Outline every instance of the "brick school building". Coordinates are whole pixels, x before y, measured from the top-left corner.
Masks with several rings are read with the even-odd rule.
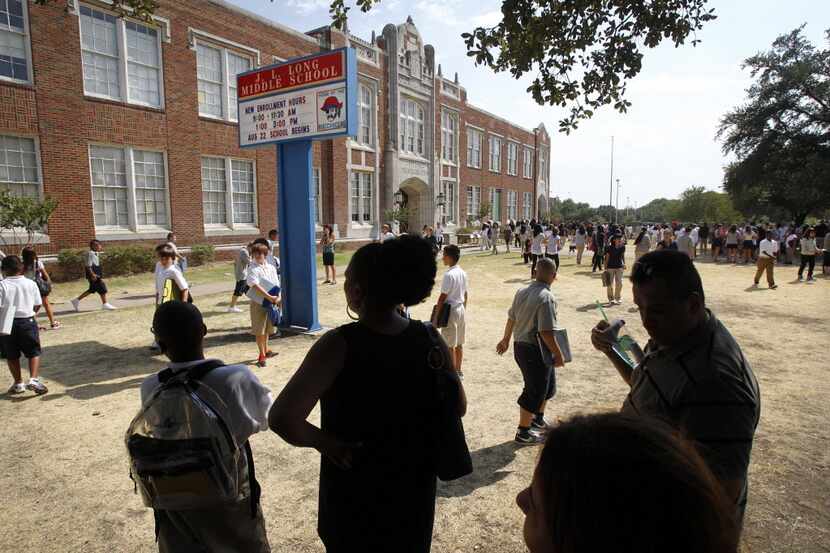
[[[333,224],[340,239],[360,243],[376,238],[391,208],[405,207],[412,230],[442,222],[450,235],[478,218],[481,204],[489,202],[494,220],[529,218],[546,209],[549,187],[550,138],[542,124],[529,130],[470,104],[463,83],[436,64],[435,49],[424,41],[412,20],[385,26],[380,34],[361,38],[326,27],[302,33],[219,0],[163,0],[150,23],[121,16],[104,0],[52,2],[42,6],[27,0],[7,0],[0,4],[0,186],[16,194],[55,198],[60,205],[36,240],[40,254],[55,253],[63,248],[84,247],[93,236],[106,244],[157,243],[173,230],[180,245],[211,244],[221,249],[244,243],[277,227],[276,148],[239,149],[236,74],[256,67],[343,46],[355,47],[359,61],[358,136],[315,143],[316,222]]]

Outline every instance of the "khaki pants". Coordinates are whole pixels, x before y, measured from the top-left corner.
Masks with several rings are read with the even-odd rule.
[[[766,277],[768,285],[771,287],[775,285],[774,278],[774,268],[776,260],[765,256],[760,256],[757,261],[757,270],[754,279],[754,284],[758,284],[763,273],[766,272]]]
[[[617,269],[607,269],[611,277],[611,282],[607,289],[608,301],[621,300],[622,283],[623,277],[623,268]]]

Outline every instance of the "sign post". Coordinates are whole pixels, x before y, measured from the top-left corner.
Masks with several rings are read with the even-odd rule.
[[[240,74],[237,78],[240,147],[251,147],[276,143],[278,164],[277,171],[279,242],[283,304],[283,327],[315,331],[321,328],[318,318],[316,273],[315,190],[312,174],[312,142],[346,135],[355,136],[357,132],[357,64],[354,50],[344,48],[289,61]]]

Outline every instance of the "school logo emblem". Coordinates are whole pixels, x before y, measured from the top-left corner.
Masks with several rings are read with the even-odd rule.
[[[322,130],[346,129],[345,104],[345,88],[318,91],[318,128]]]

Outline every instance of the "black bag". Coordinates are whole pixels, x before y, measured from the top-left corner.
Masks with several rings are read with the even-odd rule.
[[[451,305],[446,302],[445,301],[442,305],[440,312],[437,313],[438,305],[436,304],[433,308],[430,319],[430,321],[436,321],[436,326],[439,328],[443,328],[447,326],[449,321],[450,313],[451,309]],[[436,311],[438,316],[436,318]]]
[[[41,297],[46,297],[51,293],[52,287],[51,282],[43,278],[41,270],[35,270],[35,283],[37,286],[40,293]]]
[[[443,481],[454,480],[473,473],[472,459],[466,441],[462,419],[458,412],[457,403],[451,396],[457,392],[453,384],[460,384],[452,368],[448,368],[439,335],[431,324],[425,323],[429,349],[427,364],[434,374],[438,398],[435,428],[434,460],[438,478]]]

